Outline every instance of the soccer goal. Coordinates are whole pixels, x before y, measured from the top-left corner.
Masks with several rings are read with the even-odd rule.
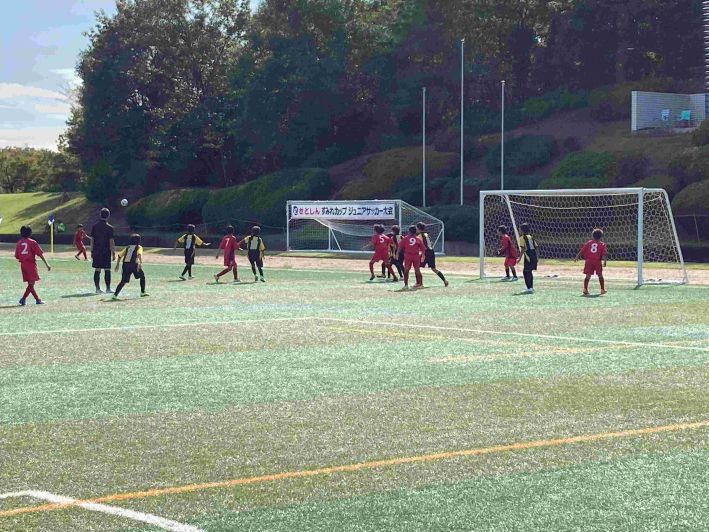
[[[614,268],[608,272],[610,277],[637,280],[638,285],[650,283],[687,283],[687,274],[668,197],[664,189],[619,188],[613,189],[498,191],[480,191],[480,278],[492,276],[490,258],[497,256],[499,241],[498,226],[506,225],[518,243],[521,223],[529,223],[538,246],[541,259],[573,259],[596,227],[603,229],[610,261],[629,261],[628,268]],[[553,273],[553,263],[544,269]],[[653,269],[644,267],[651,263],[657,264]],[[496,266],[496,276],[502,268]]]
[[[287,250],[292,251],[323,251],[353,253],[372,253],[371,239],[374,224],[383,224],[388,233],[392,225],[398,225],[404,235],[409,226],[421,222],[425,223],[432,245],[437,253],[444,254],[444,225],[442,221],[415,207],[401,200],[367,200],[362,201],[287,201]]]

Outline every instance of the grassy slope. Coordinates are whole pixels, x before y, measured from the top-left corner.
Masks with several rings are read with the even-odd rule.
[[[19,234],[20,226],[30,224],[36,232],[45,232],[47,219],[50,214],[54,214],[57,220],[63,221],[67,227],[67,231],[72,231],[75,224],[85,223],[87,218],[96,206],[90,202],[80,193],[69,193],[69,201],[63,202],[61,193],[31,192],[33,193],[7,194],[0,194],[0,216],[4,217],[0,226],[0,234]]]

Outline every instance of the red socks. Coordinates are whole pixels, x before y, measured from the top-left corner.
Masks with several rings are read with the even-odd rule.
[[[605,284],[604,277],[600,277],[599,275],[599,281],[601,290],[605,290]]]
[[[584,291],[586,292],[588,291],[589,283],[590,279],[589,278],[585,278],[584,281]]]
[[[28,285],[23,296],[23,299],[27,299],[28,296],[31,295],[36,299],[34,300],[39,300],[38,294],[36,292],[33,285],[28,284]]]

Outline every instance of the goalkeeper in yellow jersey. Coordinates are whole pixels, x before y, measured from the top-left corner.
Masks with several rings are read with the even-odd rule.
[[[193,278],[192,273],[192,267],[195,261],[195,255],[196,247],[209,246],[211,243],[205,243],[199,236],[195,234],[195,226],[191,224],[187,226],[187,232],[176,240],[175,247],[179,246],[184,248],[184,253],[185,267],[179,278],[186,281],[185,275],[188,275],[189,280]]]
[[[258,226],[254,226],[251,230],[250,235],[246,236],[238,245],[239,249],[246,250],[255,280],[258,281],[260,276],[260,281],[265,282],[263,271],[263,260],[266,247],[263,240],[260,235],[262,229]]]

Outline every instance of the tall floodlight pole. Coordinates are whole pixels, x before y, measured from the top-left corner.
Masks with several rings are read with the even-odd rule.
[[[500,190],[504,190],[504,129],[505,107],[505,79],[501,83],[502,88],[501,91],[501,159],[500,182]]]
[[[708,96],[709,90],[709,1],[703,1],[702,4],[703,21],[704,31],[704,43],[705,65],[705,119],[709,118],[709,100]]]
[[[464,205],[464,130],[463,132],[464,124],[464,46],[465,40],[464,37],[461,41],[461,93],[460,116],[460,205]]]
[[[426,208],[426,87],[423,87],[422,112],[422,172],[423,178],[422,191],[423,207]]]

